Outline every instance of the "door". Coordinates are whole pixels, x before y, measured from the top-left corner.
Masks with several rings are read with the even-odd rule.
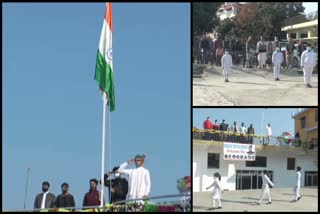
[[[318,186],[318,172],[316,171],[306,171],[305,174],[305,186]]]
[[[243,190],[247,189],[251,189],[252,183],[252,175],[246,174],[247,175],[242,175],[241,178],[242,182],[241,180],[242,183],[241,188]]]
[[[262,183],[261,170],[237,170],[236,173],[236,190],[251,189],[261,189],[262,187]],[[269,177],[272,182],[273,180],[273,171],[268,171]]]

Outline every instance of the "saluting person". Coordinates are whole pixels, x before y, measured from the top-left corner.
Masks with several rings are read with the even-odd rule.
[[[145,169],[144,167],[144,163],[145,155],[136,155],[135,158],[128,161],[120,165],[119,169],[118,170],[119,173],[127,174],[129,177],[129,199],[133,199],[142,198],[146,199],[149,197],[151,186],[151,182],[149,170]],[[132,169],[125,169],[128,165],[133,163],[134,162],[135,162],[136,168]]]

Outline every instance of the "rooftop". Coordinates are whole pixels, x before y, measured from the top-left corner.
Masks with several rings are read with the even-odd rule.
[[[292,113],[291,115],[293,119],[294,119],[306,112],[312,109],[313,108],[299,108],[297,111]]]
[[[314,11],[306,14],[303,14],[298,16],[292,17],[285,20],[284,19],[283,27],[307,22],[311,21],[318,20],[318,11]]]

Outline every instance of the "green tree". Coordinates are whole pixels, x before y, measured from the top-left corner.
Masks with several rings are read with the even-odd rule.
[[[233,19],[226,18],[228,19],[221,20],[218,25],[215,29],[215,31],[224,39],[226,38],[231,39],[235,39],[233,38],[237,37],[237,31],[235,27],[236,27],[234,22]]]
[[[281,31],[281,28],[285,19],[295,16],[299,15],[304,12],[304,7],[302,6],[302,2],[257,2],[255,3],[247,3],[236,17],[234,23],[239,35],[244,38],[248,38],[249,35],[253,36],[254,40],[259,40],[260,35],[264,36],[265,40],[273,40],[274,36],[278,36],[280,38],[285,38],[285,33]]]
[[[211,32],[217,23],[218,17],[217,19],[216,13],[219,7],[221,6],[222,2],[194,2],[193,4],[192,2],[193,12],[192,24],[193,28],[193,34],[200,34],[204,32]]]

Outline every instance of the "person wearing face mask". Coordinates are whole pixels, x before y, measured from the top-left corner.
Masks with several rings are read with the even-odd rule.
[[[54,206],[55,199],[55,195],[49,192],[49,189],[50,185],[48,181],[46,181],[42,183],[42,189],[43,193],[38,194],[35,199],[34,206],[35,210],[36,209],[42,208],[40,209],[49,208],[53,208]]]
[[[284,59],[283,60],[283,55],[280,51],[280,48],[278,47],[275,48],[277,49],[273,52],[272,57],[272,64],[274,68],[273,71],[274,69],[274,79],[277,81],[281,80],[279,79],[280,69],[281,63],[282,63]]]
[[[303,69],[304,77],[304,82],[306,86],[306,87],[310,88],[312,87],[310,83],[311,83],[311,80],[313,69],[316,65],[316,58],[314,53],[312,50],[311,44],[308,44],[307,46],[307,50],[304,51],[301,56],[301,68]]]
[[[229,82],[228,75],[231,74],[232,58],[230,54],[229,55],[229,51],[230,50],[226,49],[224,54],[221,59],[221,63],[223,71],[224,77],[225,82]]]
[[[58,195],[58,196],[55,202],[55,207],[59,208],[68,207],[75,207],[75,203],[73,195],[72,195],[68,192],[69,188],[69,185],[66,183],[61,184],[62,194]],[[72,210],[75,211],[75,209]]]
[[[147,199],[149,196],[151,187],[151,183],[149,170],[145,169],[144,167],[144,163],[145,155],[136,155],[135,157],[128,161],[120,165],[118,172],[121,173],[125,174],[129,176],[129,199],[135,199],[142,198]],[[134,162],[135,162],[136,168],[132,169],[125,169],[128,165],[133,163]],[[144,202],[142,201],[136,201],[142,203]]]
[[[110,203],[114,203],[114,202],[126,200],[126,198],[128,191],[128,182],[125,177],[124,179],[118,171],[119,167],[114,167],[112,172],[110,172],[104,175],[104,179],[105,179],[104,185],[109,188],[109,194],[111,191]],[[114,175],[114,179],[107,179],[110,178],[113,173]],[[121,202],[123,203],[118,203],[121,204],[125,204],[125,202]]]

